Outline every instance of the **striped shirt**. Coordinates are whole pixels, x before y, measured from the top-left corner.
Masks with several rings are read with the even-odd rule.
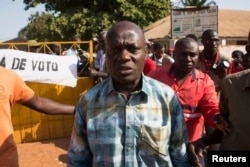
[[[129,98],[115,90],[113,86],[111,77],[105,80],[90,90],[84,95],[80,99],[76,107],[76,111],[75,120],[68,152],[68,167],[88,166],[101,167],[109,166],[118,167],[151,167],[166,166],[170,167],[175,166],[181,166],[182,167],[189,166],[186,149],[186,144],[188,141],[188,135],[181,107],[173,90],[169,87],[155,80],[142,75],[142,89],[139,91],[131,92]]]

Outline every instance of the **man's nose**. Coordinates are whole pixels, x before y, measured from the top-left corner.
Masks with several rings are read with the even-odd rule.
[[[129,59],[130,58],[130,54],[131,54],[127,49],[123,49],[121,52],[121,53],[119,57],[122,59]]]

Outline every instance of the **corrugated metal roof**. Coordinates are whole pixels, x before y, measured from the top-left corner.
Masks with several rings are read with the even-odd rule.
[[[231,38],[246,38],[248,35],[249,30],[250,32],[250,11],[230,10],[219,9],[218,14],[218,33],[220,37]],[[170,15],[166,17],[155,22],[144,28],[145,37],[148,39],[155,39],[171,37],[171,28]]]

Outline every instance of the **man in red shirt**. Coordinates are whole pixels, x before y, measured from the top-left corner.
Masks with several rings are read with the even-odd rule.
[[[213,121],[213,116],[219,114],[218,107],[218,98],[213,81],[207,74],[200,71],[195,68],[198,60],[199,54],[199,48],[197,42],[191,38],[183,38],[178,40],[175,46],[174,56],[175,62],[170,66],[163,67],[152,71],[147,75],[158,80],[172,87],[175,91],[178,97],[182,107],[184,115],[188,130],[189,136],[191,142],[197,140],[203,135],[204,121],[212,127],[216,127]]]

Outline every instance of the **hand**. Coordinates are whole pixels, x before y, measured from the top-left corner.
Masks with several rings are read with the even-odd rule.
[[[230,132],[229,125],[226,119],[222,114],[217,114],[219,115],[215,115],[213,119],[215,124],[217,128],[218,129],[223,132],[224,135],[230,135]]]
[[[98,75],[98,71],[93,68],[88,68],[89,72],[89,76],[93,77],[97,77]]]
[[[203,167],[203,162],[199,161],[203,158],[204,154],[204,145],[202,141],[202,139],[200,139],[196,141],[188,144],[187,148],[188,152],[188,156],[189,160],[192,165],[192,166],[197,167]]]
[[[220,79],[223,79],[227,74],[227,72],[228,68],[226,68],[221,64],[219,64],[216,68],[216,74],[218,75]]]

